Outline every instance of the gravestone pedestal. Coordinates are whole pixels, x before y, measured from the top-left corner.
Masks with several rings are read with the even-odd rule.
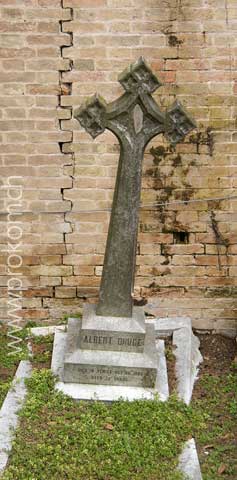
[[[132,318],[112,317],[104,317],[95,314],[95,305],[85,304],[82,319],[74,318],[69,319],[67,335],[66,350],[64,359],[63,376],[64,383],[72,383],[129,386],[148,388],[155,388],[157,373],[157,356],[154,325],[145,324],[144,313],[142,307],[134,307]]]

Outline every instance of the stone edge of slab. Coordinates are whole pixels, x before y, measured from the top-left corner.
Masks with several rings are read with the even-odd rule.
[[[188,317],[168,317],[164,318],[148,319],[148,322],[154,324],[156,335],[160,337],[164,338],[173,334],[173,345],[176,347],[174,353],[176,358],[175,367],[177,379],[177,386],[178,396],[187,404],[189,404],[191,400],[194,383],[198,376],[198,367],[203,359],[199,350],[200,343],[198,338],[193,333],[191,319]]]
[[[198,455],[194,438],[192,438],[186,442],[179,458],[178,470],[179,470],[186,476],[187,480],[202,480],[202,476],[199,462]]]
[[[11,449],[14,432],[18,423],[18,413],[24,402],[27,392],[25,384],[25,379],[30,377],[32,369],[29,361],[21,361],[19,364],[10,388],[4,400],[0,410],[0,477],[6,467]]]
[[[55,334],[56,331],[65,331],[67,326],[68,325],[59,325],[57,326],[38,327],[34,327],[30,329],[31,334],[34,336],[47,336],[53,334]]]

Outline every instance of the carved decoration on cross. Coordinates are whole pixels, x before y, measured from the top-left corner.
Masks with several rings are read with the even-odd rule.
[[[107,129],[114,133],[120,143],[120,154],[110,222],[104,261],[97,315],[127,317],[131,317],[133,304],[132,295],[134,280],[136,260],[137,239],[141,186],[142,164],[145,148],[149,141],[157,135],[163,133],[168,141],[174,146],[181,141],[196,125],[177,100],[163,113],[151,94],[162,85],[142,57],[120,75],[118,79],[126,92],[116,100],[108,104],[101,96],[95,95],[87,100],[80,108],[76,110],[74,116],[92,137],[95,138]]]

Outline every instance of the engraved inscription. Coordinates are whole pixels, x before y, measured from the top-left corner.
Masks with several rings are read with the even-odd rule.
[[[101,332],[95,331],[91,332],[87,331],[82,333],[80,344],[80,348],[84,349],[95,350],[105,350],[124,351],[128,351],[143,352],[144,346],[145,336],[130,334],[132,335],[122,335],[111,331],[109,336],[106,332]]]
[[[118,345],[125,346],[135,346],[139,347],[140,346],[144,346],[144,338],[129,338],[119,337],[117,340]]]
[[[100,384],[121,385],[125,385],[145,387],[154,387],[156,379],[156,369],[152,369],[133,367],[121,367],[80,365],[71,365],[69,375],[72,375],[72,379],[67,381],[91,384]]]
[[[107,345],[111,345],[112,341],[112,337],[89,335],[84,335],[82,342],[86,344],[92,344]]]

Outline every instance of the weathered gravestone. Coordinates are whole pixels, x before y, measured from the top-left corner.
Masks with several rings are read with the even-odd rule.
[[[76,319],[69,319],[63,377],[64,382],[95,384],[124,385],[155,388],[157,374],[157,357],[154,328],[152,324],[146,325],[143,309],[139,307],[133,307],[132,292],[134,281],[142,168],[142,163],[145,147],[152,138],[161,133],[174,145],[185,137],[196,126],[177,100],[164,114],[151,95],[161,84],[142,57],[132,65],[118,78],[126,93],[109,105],[99,96],[94,96],[75,112],[75,117],[88,132],[95,138],[107,129],[113,132],[120,142],[120,155],[102,277],[99,302],[97,306],[85,304],[82,320]]]

